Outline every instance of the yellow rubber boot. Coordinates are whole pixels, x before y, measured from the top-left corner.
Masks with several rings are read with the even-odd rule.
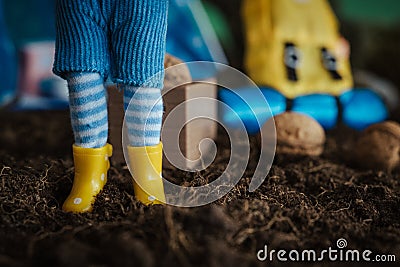
[[[100,148],[84,148],[73,145],[73,152],[75,171],[75,175],[72,189],[68,197],[65,201],[62,208],[64,211],[80,213],[87,212],[92,210],[92,206],[98,193],[102,190],[107,181],[107,172],[110,166],[109,158],[112,154],[112,147],[109,143]]]
[[[159,145],[143,147],[134,147],[128,146],[129,166],[134,177],[133,182],[134,190],[137,201],[138,200],[146,205],[155,204],[165,204],[165,196],[162,178],[162,143],[157,144]]]

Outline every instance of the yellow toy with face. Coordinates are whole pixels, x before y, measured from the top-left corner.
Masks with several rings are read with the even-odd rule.
[[[244,0],[243,7],[243,16],[246,38],[245,66],[250,77],[259,85],[271,86],[289,98],[294,98],[301,95],[316,93],[324,93],[337,95],[352,88],[353,82],[350,68],[348,48],[347,42],[340,36],[337,20],[327,0]]]

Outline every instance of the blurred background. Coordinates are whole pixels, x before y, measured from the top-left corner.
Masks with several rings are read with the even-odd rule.
[[[51,70],[54,50],[55,24],[54,12],[55,0],[0,0],[0,80],[0,106],[15,110],[38,109],[67,109],[67,98],[65,82],[52,74]],[[170,10],[167,48],[168,52],[186,61],[197,60],[211,60],[229,64],[236,68],[243,70],[243,30],[240,14],[241,0],[170,0]],[[360,70],[369,72],[391,83],[396,88],[400,87],[400,5],[400,0],[330,0],[341,25],[341,31],[345,38],[349,40],[351,45],[351,62],[356,74]]]

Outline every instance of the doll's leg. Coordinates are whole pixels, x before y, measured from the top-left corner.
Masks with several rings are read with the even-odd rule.
[[[129,144],[128,148],[129,160],[129,165],[135,178],[134,183],[134,187],[136,198],[140,201],[146,204],[157,204],[165,202],[164,190],[161,177],[162,165],[162,146],[160,139],[163,109],[163,105],[160,88],[140,88],[129,86],[123,86],[124,91],[125,122],[127,126]]]
[[[107,180],[107,173],[110,164],[108,159],[112,153],[112,149],[111,145],[107,144],[108,130],[108,120],[105,88],[103,84],[103,78],[97,73],[78,73],[72,72],[66,76],[68,82],[71,122],[74,134],[75,142],[73,146],[73,151],[75,171],[74,183],[70,194],[64,203],[63,208],[65,211],[82,212],[90,211],[96,196],[104,186]]]
[[[53,71],[58,75],[67,80],[70,96],[71,123],[74,132],[75,142],[73,149],[75,172],[72,189],[63,206],[63,210],[73,212],[85,212],[91,210],[97,194],[101,191],[107,180],[107,171],[109,167],[109,158],[112,152],[112,145],[106,144],[108,127],[106,98],[103,82],[109,70],[109,58],[106,21],[107,20],[102,9],[101,1],[89,0],[72,1],[68,0],[56,0],[56,23],[57,27],[55,60]]]
[[[126,120],[129,142],[128,151],[130,168],[134,177],[134,187],[136,198],[146,204],[155,204],[165,202],[164,190],[161,176],[162,160],[162,145],[160,141],[160,134],[163,108],[161,96],[161,90],[163,86],[165,46],[167,19],[167,0],[122,0],[115,3],[115,13],[111,23],[112,65],[111,71],[114,80],[122,85],[124,92],[124,101],[126,112]],[[139,86],[144,88],[138,90]]]
[[[136,147],[153,146],[160,144],[160,136],[163,111],[163,104],[161,94],[161,89],[157,88],[144,88],[138,89],[137,87],[129,86],[123,86],[124,94],[124,109],[126,112],[125,118],[128,131],[129,144]]]
[[[97,73],[72,73],[68,75],[67,79],[69,91],[69,97],[71,120],[71,124],[73,129],[75,140],[75,145],[84,148],[99,148],[106,145],[108,134],[108,119],[106,97],[106,91],[101,76]]]

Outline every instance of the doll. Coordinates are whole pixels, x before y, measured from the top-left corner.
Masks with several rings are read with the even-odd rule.
[[[163,67],[167,21],[167,0],[56,0],[56,48],[53,72],[68,82],[71,123],[74,134],[73,154],[75,171],[72,190],[63,205],[63,210],[70,212],[86,212],[91,210],[97,194],[101,191],[107,180],[107,172],[110,166],[109,159],[112,154],[112,146],[107,143],[108,133],[108,122],[105,81],[109,76],[123,91],[129,144],[128,151],[130,165],[134,178],[134,190],[137,199],[145,204],[159,204],[165,202],[164,192],[161,175],[162,146],[160,136],[163,108],[161,93],[163,82]],[[135,181],[139,181],[144,190]]]

